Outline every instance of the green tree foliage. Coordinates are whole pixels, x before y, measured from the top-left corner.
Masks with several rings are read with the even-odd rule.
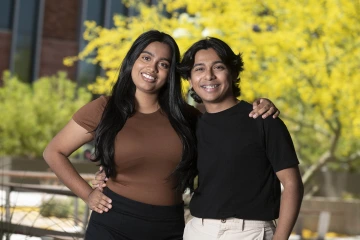
[[[219,37],[231,45],[234,51],[242,53],[245,63],[245,71],[242,77],[242,98],[249,101],[258,96],[268,97],[274,101],[282,111],[281,117],[285,120],[294,140],[304,173],[303,179],[306,183],[312,174],[324,165],[339,169],[360,171],[360,113],[358,109],[360,105],[360,64],[360,4],[358,0],[274,0],[260,1],[244,0],[240,1],[226,0],[161,0],[157,6],[149,6],[138,0],[128,0],[127,3],[138,6],[139,15],[130,18],[119,16],[114,18],[115,28],[107,29],[98,26],[93,22],[87,22],[84,38],[90,42],[77,57],[67,58],[64,63],[69,64],[76,60],[86,60],[102,66],[107,72],[106,77],[99,77],[96,83],[89,86],[91,90],[97,93],[107,93],[116,78],[121,61],[133,40],[145,30],[154,29],[167,32],[174,37],[183,51],[196,41],[206,36]],[[185,80],[184,88],[188,87]]]
[[[8,155],[15,156],[40,157],[47,144],[64,125],[70,120],[73,113],[84,104],[90,101],[92,95],[85,89],[76,87],[76,84],[67,79],[66,74],[61,72],[56,75],[49,77],[44,77],[31,84],[21,82],[16,77],[11,76],[9,72],[5,72],[3,78],[4,82],[4,86],[0,88],[0,112],[1,116],[0,125],[0,156]]]

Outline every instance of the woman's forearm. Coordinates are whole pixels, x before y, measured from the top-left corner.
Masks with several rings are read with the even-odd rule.
[[[90,186],[79,174],[73,166],[67,157],[60,153],[54,152],[50,150],[46,150],[44,153],[44,158],[47,163],[52,170],[63,184],[68,187],[71,191],[79,197],[86,202],[88,197],[92,190]]]

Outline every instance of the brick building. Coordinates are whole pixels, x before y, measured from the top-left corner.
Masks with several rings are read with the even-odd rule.
[[[86,43],[82,38],[82,33],[84,29],[83,21],[88,20],[94,20],[100,25],[111,28],[113,23],[112,19],[114,14],[120,14],[129,16],[135,14],[135,10],[126,8],[120,0],[0,0],[0,73],[8,69],[17,75],[23,81],[28,82],[32,82],[42,76],[51,75],[61,70],[67,72],[69,77],[80,84],[84,84],[94,81],[96,75],[100,74],[100,70],[98,66],[91,65],[81,61],[72,67],[67,67],[63,65],[63,61],[64,57],[77,55],[78,52],[84,47]]]

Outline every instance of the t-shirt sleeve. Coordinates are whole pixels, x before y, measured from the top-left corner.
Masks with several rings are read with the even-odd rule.
[[[100,121],[104,110],[108,100],[108,98],[104,96],[102,96],[90,102],[79,109],[73,116],[73,120],[82,127],[89,131],[92,134],[94,134],[94,131],[98,125]]]
[[[267,118],[263,120],[264,134],[264,144],[265,142],[267,156],[271,163],[275,172],[298,165],[299,163],[294,146],[292,139],[288,130],[286,126],[283,121],[279,118],[274,119],[272,118]]]

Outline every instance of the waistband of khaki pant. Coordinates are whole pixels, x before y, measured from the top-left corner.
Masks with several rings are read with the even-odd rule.
[[[194,217],[194,221],[200,222],[203,225],[207,223],[208,224],[226,224],[242,226],[243,228],[248,227],[254,228],[259,227],[276,227],[276,221],[274,220],[270,221],[252,220],[241,219],[237,218],[217,219],[198,218]]]

